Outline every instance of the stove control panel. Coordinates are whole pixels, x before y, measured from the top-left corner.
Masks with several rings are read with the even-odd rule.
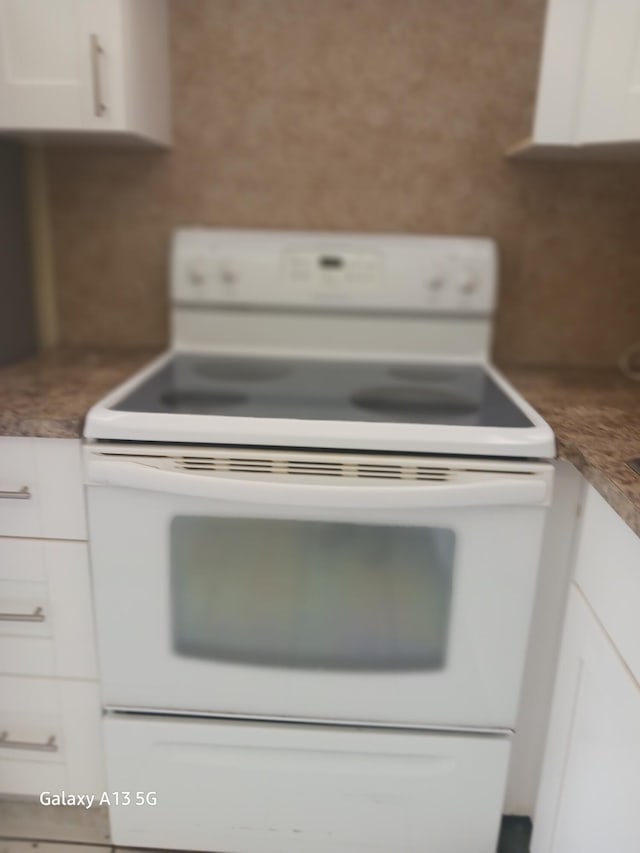
[[[278,309],[408,313],[489,315],[495,307],[497,276],[496,248],[492,240],[479,238],[433,237],[391,235],[361,235],[302,232],[238,231],[190,229],[178,231],[174,237],[172,252],[171,292],[173,302],[178,305],[254,307]]]

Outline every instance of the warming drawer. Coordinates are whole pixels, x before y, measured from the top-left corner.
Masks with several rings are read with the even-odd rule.
[[[498,827],[495,817],[501,810],[510,745],[508,737],[420,733],[298,725],[239,723],[219,720],[115,714],[105,718],[108,789],[130,792],[132,801],[139,792],[146,803],[111,806],[110,815],[113,842],[118,845],[252,853],[332,853],[361,850],[394,853],[495,853]]]

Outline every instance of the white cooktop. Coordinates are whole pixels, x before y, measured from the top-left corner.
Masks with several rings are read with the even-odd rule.
[[[165,355],[94,407],[87,418],[85,437],[96,439],[332,448],[451,454],[547,458],[554,456],[554,439],[549,427],[492,368],[482,363],[392,362],[309,359],[303,361],[177,352]]]

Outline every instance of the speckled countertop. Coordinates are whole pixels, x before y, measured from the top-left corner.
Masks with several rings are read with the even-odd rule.
[[[635,474],[625,463],[629,458],[640,457],[640,383],[625,379],[616,369],[580,368],[510,368],[502,366],[501,371],[552,427],[556,435],[559,457],[573,463],[636,533],[640,536],[640,475]]]
[[[84,418],[91,405],[158,354],[152,351],[106,351],[62,350],[51,351],[7,367],[0,368],[0,435],[66,438],[76,438],[82,435]]]
[[[551,425],[557,435],[559,456],[573,463],[628,524],[640,536],[640,477],[625,465],[625,460],[640,456],[640,384],[624,379],[615,369],[571,368],[511,368],[502,366],[503,373]],[[156,355],[153,351],[88,352],[83,350],[58,350],[0,369],[0,436],[81,437],[85,414],[93,403]]]

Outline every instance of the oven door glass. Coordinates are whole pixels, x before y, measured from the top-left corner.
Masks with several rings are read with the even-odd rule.
[[[173,647],[178,654],[199,658],[272,666],[349,670],[440,670],[445,666],[454,569],[455,532],[445,529],[307,521],[193,517],[175,516],[170,527],[170,558]]]

